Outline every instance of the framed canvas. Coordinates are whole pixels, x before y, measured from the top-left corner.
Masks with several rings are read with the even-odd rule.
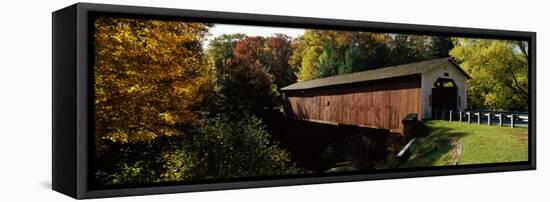
[[[53,161],[52,186],[54,190],[78,199],[89,198],[293,185],[509,171],[536,169],[536,75],[536,32],[527,32],[297,17],[79,3],[53,12],[53,19]]]

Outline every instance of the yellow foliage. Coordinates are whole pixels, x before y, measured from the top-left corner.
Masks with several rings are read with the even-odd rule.
[[[196,116],[190,107],[204,99],[199,92],[202,86],[208,86],[213,81],[210,67],[202,50],[202,42],[208,31],[209,25],[202,23],[191,23],[183,22],[101,17],[94,20],[94,52],[95,126],[96,146],[97,150],[104,150],[106,141],[121,143],[150,142],[160,136],[169,136],[178,134],[174,127],[178,124],[193,124],[196,120]]]

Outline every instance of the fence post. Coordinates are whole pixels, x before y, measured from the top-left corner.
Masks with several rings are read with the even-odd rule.
[[[503,118],[502,115],[503,117],[503,114],[499,114],[499,126],[503,126],[503,120],[502,122]]]
[[[481,124],[481,112],[478,112],[476,113],[477,117],[477,123],[480,124]]]
[[[462,118],[463,114],[462,116],[462,111],[459,111],[459,122],[462,122]]]
[[[471,111],[469,112],[467,112],[467,122],[470,123],[471,123]]]
[[[449,121],[452,122],[452,118],[453,112],[454,111],[450,110],[449,115]]]
[[[491,123],[491,112],[488,112],[487,115],[488,116],[487,119],[488,123],[487,123],[490,127]]]
[[[513,128],[515,127],[515,123],[514,118],[515,120],[515,115],[513,114],[511,114],[510,118],[511,116],[511,125],[510,123],[512,129]]]

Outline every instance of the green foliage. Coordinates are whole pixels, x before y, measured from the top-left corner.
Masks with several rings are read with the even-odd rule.
[[[183,147],[179,145],[168,149],[166,149],[161,152],[160,158],[160,162],[162,162],[162,169],[160,169],[162,172],[158,178],[159,181],[167,182],[182,181],[190,181],[198,178],[199,176],[196,175],[196,171],[200,169],[200,165],[197,165],[198,158],[198,154],[189,151],[182,148]],[[183,141],[181,145],[187,145]]]
[[[200,174],[205,179],[260,176],[298,174],[299,170],[293,164],[287,151],[279,148],[276,143],[273,143],[262,121],[254,116],[246,115],[241,120],[234,120],[229,116],[220,114],[210,118],[204,119],[194,131],[189,149],[190,150],[197,152],[199,160],[197,163],[201,169]]]
[[[301,65],[300,72],[298,76],[300,80],[306,80],[350,73],[371,69],[384,66],[387,60],[389,48],[387,42],[387,35],[378,33],[317,30],[306,30],[303,39],[300,43],[300,48],[293,54],[294,61],[300,61]],[[296,62],[292,63],[297,66]]]
[[[528,128],[514,128],[482,125],[434,120],[426,122],[427,130],[425,136],[418,138],[410,149],[410,157],[399,167],[415,167],[446,166],[456,162],[460,165],[471,164],[496,163],[526,161],[528,160]],[[456,149],[461,146],[461,153]]]
[[[449,54],[462,64],[460,65],[471,75],[472,79],[468,81],[468,100],[470,108],[497,110],[509,110],[526,111],[528,107],[528,67],[527,46],[525,42],[499,40],[477,39],[454,38],[454,47]]]
[[[246,37],[246,35],[236,33],[238,34],[224,34],[215,38],[211,40],[208,47],[207,54],[216,71],[217,79],[220,80],[226,79],[228,75],[228,69],[227,64],[228,66],[229,60],[233,54],[233,50],[238,42]]]
[[[119,163],[117,166],[119,171],[112,173],[108,173],[104,171],[98,171],[95,175],[95,179],[97,179],[100,184],[110,185],[121,184],[133,184],[148,183],[156,181],[155,171],[149,168],[145,161],[138,161],[130,164],[128,163]]]
[[[374,69],[388,66],[414,62],[440,57],[440,52],[445,52],[445,50],[438,50],[444,48],[439,39],[431,41],[431,37],[419,35],[397,34],[389,34],[366,32],[357,32],[322,30],[306,30],[303,36],[294,40],[294,51],[290,61],[292,68],[299,69],[298,76],[298,80],[308,80]],[[432,52],[438,55],[431,55]],[[433,49],[432,46],[438,46]]]
[[[292,54],[290,63],[294,69],[299,69],[298,76],[298,80],[309,80],[314,79],[319,77],[317,74],[317,67],[318,59],[322,51],[322,46],[316,45],[310,35],[313,34],[309,31],[306,31],[303,37],[295,39],[294,46],[295,46],[293,54]]]
[[[431,45],[429,49],[429,53],[432,58],[436,58],[449,57],[449,51],[455,46],[452,42],[450,37],[437,36],[433,36],[432,38],[431,36]]]
[[[317,69],[319,77],[322,78],[340,74],[339,73],[339,69],[345,70],[343,69],[345,68],[339,68],[341,60],[340,62],[337,58],[335,48],[332,44],[328,43],[323,49],[323,51],[319,57],[318,61],[319,60]]]
[[[396,34],[390,39],[391,55],[391,61],[388,65],[396,65],[409,63],[421,61],[430,59],[429,54],[430,41],[428,36],[418,35],[400,34]]]
[[[115,162],[119,161],[115,167],[109,171],[103,170],[96,172],[96,179],[103,184],[134,184],[160,182],[191,181],[195,180],[212,179],[298,174],[302,172],[292,162],[287,151],[278,147],[277,143],[273,142],[262,121],[254,116],[245,115],[242,119],[236,120],[227,115],[219,114],[200,120],[194,128],[187,127],[180,129],[185,131],[186,136],[167,139],[159,142],[153,147],[136,145],[128,149],[119,150],[129,152],[121,156],[129,156],[130,160],[119,157],[115,158]]]

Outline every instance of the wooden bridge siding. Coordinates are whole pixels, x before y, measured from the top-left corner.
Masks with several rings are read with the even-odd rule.
[[[421,115],[421,90],[420,77],[406,77],[399,80],[390,80],[383,82],[377,82],[365,83],[361,85],[351,86],[334,87],[329,89],[313,89],[300,92],[288,92],[286,95],[288,102],[285,110],[289,115],[299,119],[320,121],[353,125],[361,125],[369,127],[388,129],[397,132],[401,132],[402,126],[401,119],[409,113],[416,113]]]

